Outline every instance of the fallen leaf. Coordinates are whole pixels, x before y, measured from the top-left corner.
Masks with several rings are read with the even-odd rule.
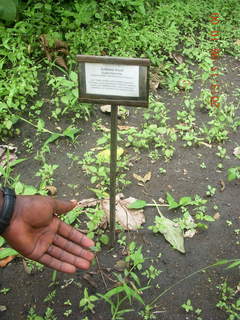
[[[143,180],[144,178],[139,175],[138,175],[134,173],[133,172],[133,177],[137,180],[143,182],[145,181]]]
[[[238,146],[239,147],[235,147],[233,153],[237,158],[240,158],[240,147]]]
[[[104,132],[110,132],[110,129],[104,126],[105,125],[100,125],[99,128]]]
[[[111,105],[101,105],[100,108],[100,110],[104,113],[111,113]]]
[[[175,61],[180,64],[183,63],[183,56],[181,56],[181,55],[177,53],[173,53],[172,56]]]
[[[223,180],[222,179],[219,181],[221,186],[220,190],[222,193],[225,189],[225,184]]]
[[[173,247],[174,248],[182,253],[185,253],[184,244],[184,235],[182,230],[179,225],[174,222],[171,220],[163,216],[163,214],[158,209],[160,216],[161,217],[157,216],[155,218],[155,225],[148,227],[156,233],[160,232],[165,238]]]
[[[129,263],[128,263],[123,260],[119,260],[119,262],[118,260],[114,266],[115,269],[120,272],[123,271],[129,267]]]
[[[158,198],[159,203],[164,204],[165,202],[165,200],[164,199],[160,197],[159,200]]]
[[[83,278],[85,280],[89,283],[92,287],[97,288],[97,284],[96,282],[89,273],[84,273]]]
[[[137,199],[130,197],[126,199],[120,199],[124,196],[122,194],[118,194],[116,197],[116,222],[120,224],[125,230],[137,230],[145,221],[145,217],[142,209],[139,210],[135,209],[128,209],[128,206],[132,203],[136,201]],[[106,200],[101,200],[100,204],[106,215],[109,224],[110,218],[110,203],[109,199],[104,199]]]
[[[109,163],[110,161],[111,153],[110,149],[107,149],[102,151],[97,154],[97,159],[104,162],[108,162]],[[124,149],[120,147],[118,147],[117,150],[117,159],[120,159],[121,155],[124,153]]]
[[[240,46],[240,39],[238,39],[234,42],[235,44]]]
[[[212,148],[212,145],[209,144],[204,142],[199,142],[199,144],[201,144],[209,148]]]
[[[54,186],[46,186],[46,188],[44,188],[48,191],[48,195],[49,194],[52,196],[56,195],[57,191],[57,188]]]
[[[192,230],[187,230],[184,234],[185,239],[186,237],[191,238],[195,235],[197,231],[194,229]]]
[[[148,182],[151,178],[152,174],[150,171],[144,176],[144,183]]]
[[[67,70],[68,69],[65,60],[65,58],[68,54],[68,47],[67,43],[63,41],[58,39],[52,40],[50,36],[46,34],[42,34],[39,38],[41,43],[42,49],[44,52],[46,56],[49,61],[54,61],[58,65]]]
[[[143,177],[141,177],[141,176],[134,173],[133,176],[135,179],[139,181],[144,183],[144,184],[150,180],[151,179],[151,175],[152,175],[150,171]]]
[[[217,220],[220,218],[220,213],[218,212],[216,212],[213,217],[216,221]]]
[[[78,206],[82,208],[95,207],[99,202],[100,201],[94,198],[90,198],[88,199],[84,199],[78,202]]]
[[[4,267],[14,259],[18,253],[13,249],[9,248],[0,248],[1,254],[0,252],[1,257],[3,257],[0,261],[0,267]],[[12,254],[11,256],[11,253],[15,253],[17,254]]]
[[[58,49],[63,49],[61,48],[68,49],[68,47],[67,43],[61,40],[55,40],[55,47]]]
[[[118,128],[120,130],[125,130],[134,129],[137,127],[129,126],[123,126],[119,125]]]
[[[0,305],[0,312],[3,312],[7,310],[7,307],[3,305]]]
[[[66,70],[68,69],[68,68],[64,59],[62,56],[57,56],[55,59],[55,63]]]

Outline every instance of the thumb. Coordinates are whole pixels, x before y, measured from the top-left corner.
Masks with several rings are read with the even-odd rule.
[[[70,200],[72,201],[66,200],[60,200],[54,199],[54,202],[53,207],[54,213],[59,215],[67,212],[72,210],[77,204],[77,201],[75,200]]]

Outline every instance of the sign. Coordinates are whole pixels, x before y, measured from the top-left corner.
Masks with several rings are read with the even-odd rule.
[[[83,102],[105,104],[131,106],[148,107],[148,94],[149,64],[150,64],[148,59],[125,58],[118,58],[103,56],[88,56],[78,55],[77,60],[79,63],[79,100]]]
[[[149,67],[150,63],[148,59],[124,58],[119,58],[103,56],[90,56],[78,55],[77,60],[79,63],[79,102],[102,104],[111,104],[111,137],[110,184],[110,240],[112,247],[115,241],[115,226],[116,192],[116,179],[117,173],[116,169],[117,157],[117,123],[118,105],[142,107],[148,107],[149,77]]]

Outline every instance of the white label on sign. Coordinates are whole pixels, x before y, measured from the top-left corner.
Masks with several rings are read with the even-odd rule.
[[[86,85],[86,94],[93,94],[111,96],[139,97],[139,66],[110,64],[92,63],[85,63]]]

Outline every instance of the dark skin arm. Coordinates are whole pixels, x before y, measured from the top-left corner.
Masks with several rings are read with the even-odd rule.
[[[60,220],[57,216],[71,210],[76,206],[77,202],[73,201],[55,200],[50,197],[36,196],[17,196],[14,210],[10,225],[7,228],[2,235],[10,245],[24,256],[28,258],[39,262],[49,267],[62,272],[69,273],[74,273],[77,269],[81,269],[85,270],[89,268],[94,256],[93,252],[88,251],[90,247],[94,246],[94,242],[78,231]],[[3,201],[2,194],[0,192],[0,208]]]

